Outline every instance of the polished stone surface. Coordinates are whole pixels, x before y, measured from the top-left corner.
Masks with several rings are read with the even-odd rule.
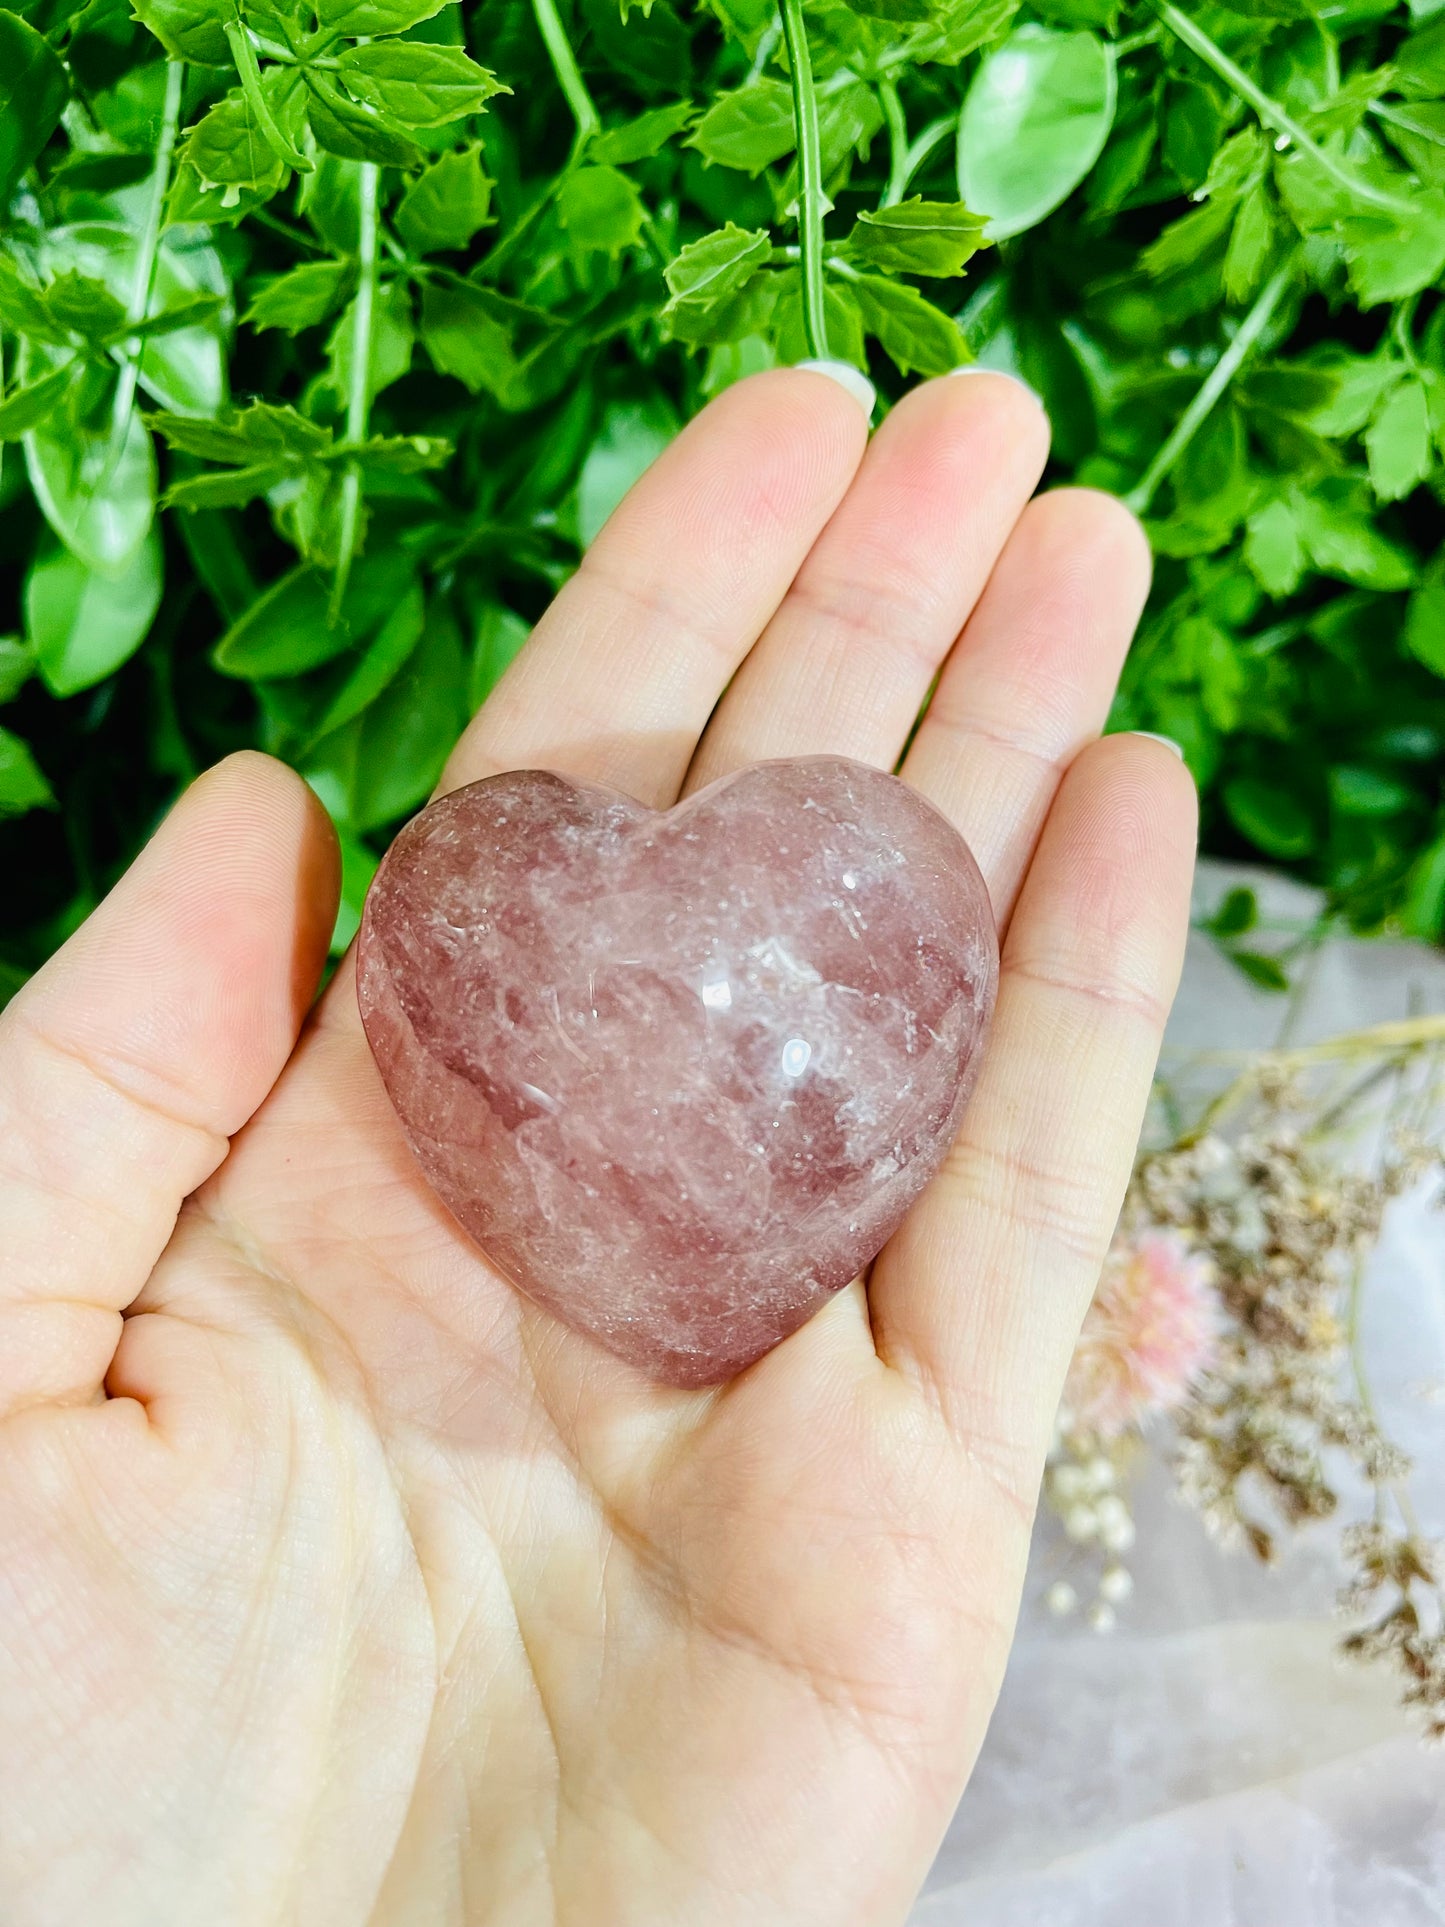
[[[600,787],[533,770],[502,775],[446,795],[403,829],[375,877],[363,920],[357,986],[366,1033],[413,1150],[430,1182],[491,1261],[536,1301],[657,1377],[685,1386],[716,1382],[741,1370],[796,1328],[872,1259],[946,1154],[974,1079],[997,984],[997,947],[987,890],[962,839],[940,814],[897,779],[840,758],[753,765],[661,813]]]

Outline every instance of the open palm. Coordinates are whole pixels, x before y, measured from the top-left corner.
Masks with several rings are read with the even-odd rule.
[[[901,1921],[969,1771],[1002,1674],[1053,1405],[1122,1193],[1183,941],[1194,830],[1192,785],[1169,749],[1133,736],[1095,741],[1148,580],[1144,540],[1121,508],[1086,491],[1031,498],[1046,454],[1047,424],[1026,391],[1001,376],[931,382],[912,393],[867,446],[863,413],[840,383],[809,369],[756,376],[714,402],[631,493],[456,752],[448,785],[510,767],[556,767],[662,804],[757,758],[830,751],[893,767],[935,675],[939,686],[902,771],[961,827],[985,871],[1005,938],[1000,999],[983,1075],[952,1157],[869,1275],[734,1383],[702,1393],[659,1388],[530,1304],[491,1271],[420,1180],[362,1038],[349,963],[308,1019],[335,903],[334,851],[320,811],[290,772],[258,756],[234,757],[191,789],[112,897],[0,1018],[0,1913],[9,1927],[262,1923],[639,1927],[868,1927]]]

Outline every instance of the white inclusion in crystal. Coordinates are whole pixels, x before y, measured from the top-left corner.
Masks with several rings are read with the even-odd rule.
[[[856,888],[857,884],[857,879],[855,874],[850,871],[846,871],[842,874],[841,881],[845,889],[852,890]]]
[[[763,968],[798,983],[817,984],[822,981],[819,972],[810,965],[794,957],[783,942],[775,937],[771,937],[751,946],[745,953]]]
[[[798,1078],[806,1070],[812,1054],[811,1047],[804,1038],[791,1038],[784,1044],[781,1060],[781,1066],[785,1075],[791,1078]]]
[[[731,1008],[732,1000],[731,986],[727,980],[723,980],[706,983],[701,988],[701,999],[705,1007],[716,1010],[726,1010]]]

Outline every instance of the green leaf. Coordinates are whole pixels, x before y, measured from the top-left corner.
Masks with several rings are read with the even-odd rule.
[[[1347,354],[1331,349],[1327,356],[1309,364],[1329,374],[1333,380],[1332,393],[1303,414],[1308,425],[1318,433],[1333,438],[1354,435],[1364,428],[1392,387],[1401,379],[1403,371],[1400,362],[1381,356],[1366,357]]]
[[[781,272],[762,275],[733,301],[747,304],[759,282],[774,295],[771,313],[771,330],[777,361],[787,366],[806,358],[810,351],[804,323],[801,271],[793,267]],[[857,367],[866,367],[863,320],[853,287],[830,281],[824,290],[827,332],[832,355]],[[723,313],[732,305],[724,304]]]
[[[556,200],[557,218],[579,252],[615,256],[639,241],[646,211],[633,181],[612,166],[585,166],[572,171],[564,181]]]
[[[626,493],[669,444],[680,426],[673,410],[655,396],[643,401],[616,402],[609,406],[579,476],[577,492],[578,531],[582,545],[589,546]]]
[[[332,429],[306,419],[289,406],[253,402],[243,410],[225,409],[212,421],[166,412],[150,415],[148,422],[174,450],[203,459],[243,465],[288,454],[299,459],[318,454],[331,447]]]
[[[367,892],[378,865],[378,858],[367,846],[342,830],[338,835],[341,857],[341,889],[336,921],[330,945],[330,956],[340,957],[354,939],[359,928]]]
[[[48,418],[66,396],[79,374],[79,362],[69,362],[11,392],[0,405],[0,442],[18,439]]]
[[[1438,941],[1445,926],[1445,834],[1427,846],[1411,867],[1400,917],[1401,926],[1405,933],[1430,941]]]
[[[71,269],[54,277],[44,288],[43,297],[47,312],[57,327],[73,335],[77,334],[93,342],[112,339],[126,327],[126,309],[101,280]]]
[[[1018,10],[1018,0],[942,0],[932,8],[930,23],[915,28],[902,43],[909,61],[921,65],[934,63],[955,66],[980,47],[1001,39]]]
[[[382,693],[410,656],[422,631],[425,614],[425,600],[420,580],[411,581],[363,651],[356,665],[329,703],[314,732],[318,738],[343,727],[361,713]]]
[[[845,0],[853,11],[865,17],[907,25],[930,20],[932,11],[931,0]]]
[[[243,189],[264,194],[275,193],[286,177],[287,170],[263,132],[241,88],[233,89],[190,129],[178,151],[180,159],[189,164],[204,187],[221,189],[223,202],[238,204]]]
[[[357,467],[363,474],[376,477],[414,475],[444,465],[453,453],[453,444],[440,436],[407,436],[403,437],[375,437],[359,444],[339,444],[327,452],[325,459],[331,462]]]
[[[516,374],[517,362],[504,304],[487,290],[468,282],[432,280],[424,285],[420,325],[421,339],[438,371],[460,379],[473,395],[485,391],[500,398]]]
[[[1445,269],[1445,208],[1421,202],[1407,223],[1393,223],[1379,219],[1359,220],[1347,224],[1344,248],[1350,283],[1363,308],[1405,298],[1432,285]]]
[[[731,223],[687,245],[665,269],[665,278],[672,297],[665,312],[671,313],[682,303],[708,307],[737,293],[753,276],[757,268],[768,259],[771,243],[767,231],[742,229]]]
[[[424,159],[423,151],[402,129],[377,112],[355,105],[314,70],[307,70],[307,82],[311,90],[308,114],[311,129],[318,145],[337,157],[384,166],[413,167]]]
[[[449,0],[318,0],[316,15],[321,26],[349,37],[390,35],[399,33],[440,13]]]
[[[54,130],[69,97],[69,84],[64,66],[47,41],[25,21],[9,11],[0,11],[0,206],[8,198],[10,190],[40,152]]]
[[[1196,680],[1206,715],[1218,730],[1227,733],[1236,728],[1240,719],[1240,706],[1245,684],[1243,668],[1238,654],[1228,634],[1206,616],[1195,615],[1184,618],[1175,633],[1175,649],[1178,660]]]
[[[1259,914],[1258,903],[1255,890],[1243,886],[1230,889],[1206,924],[1213,936],[1222,939],[1234,939],[1246,934],[1257,925]]]
[[[1291,791],[1257,778],[1237,777],[1224,784],[1223,801],[1230,818],[1242,834],[1270,856],[1283,860],[1299,859],[1311,853],[1316,841],[1314,825],[1307,811]]]
[[[790,89],[779,81],[763,77],[731,93],[720,95],[711,105],[685,144],[698,150],[708,162],[755,175],[775,161],[792,152],[796,142]]]
[[[50,318],[41,287],[22,275],[10,257],[0,251],[0,327],[33,340],[55,345],[66,345],[67,333]]]
[[[160,603],[163,583],[162,544],[153,528],[118,572],[101,575],[61,547],[32,564],[25,586],[26,623],[42,679],[53,695],[65,697],[90,687],[114,673],[135,651],[146,636]]]
[[[903,374],[914,372],[927,376],[946,374],[969,359],[968,350],[955,321],[924,299],[913,286],[876,276],[860,275],[850,279],[848,285],[856,300],[865,329],[874,336]]]
[[[439,599],[428,608],[421,640],[404,666],[355,725],[359,729],[353,811],[355,824],[363,830],[379,827],[414,809],[429,795],[465,722],[468,669],[456,620]]]
[[[259,331],[278,327],[293,335],[328,318],[350,292],[355,280],[355,269],[351,261],[311,261],[259,283],[243,320]]]
[[[435,127],[480,110],[486,101],[498,93],[511,93],[491,72],[474,62],[461,48],[385,41],[345,49],[338,58],[338,70],[350,94],[410,127]]]
[[[413,181],[398,207],[394,218],[398,234],[417,255],[466,247],[479,230],[490,223],[490,202],[493,183],[483,171],[480,146],[475,144],[443,154]]]
[[[695,344],[726,344],[766,332],[776,309],[778,296],[788,276],[760,269],[732,293],[715,300],[705,298],[670,301],[663,312],[664,326],[673,339]],[[858,329],[856,305],[852,311],[854,332]],[[832,297],[837,292],[831,288],[825,293]]]
[[[217,66],[229,66],[231,57],[224,31],[225,20],[233,15],[219,0],[132,0],[132,11],[173,58]]]
[[[195,511],[243,506],[266,493],[298,472],[293,463],[285,459],[186,478],[172,484],[162,499],[164,507]]]
[[[25,742],[10,731],[0,728],[0,818],[22,815],[35,808],[55,806],[53,792]]]
[[[1417,800],[1415,791],[1397,778],[1378,770],[1358,765],[1341,764],[1333,766],[1329,773],[1330,800],[1336,809],[1346,815],[1370,817],[1389,817],[1407,808]]]
[[[404,555],[384,554],[362,556],[353,569],[339,620],[333,624],[328,616],[332,586],[326,573],[310,568],[296,569],[270,586],[227,632],[215,649],[215,666],[224,674],[252,680],[295,677],[322,665],[373,634],[410,588],[416,571]]]
[[[403,279],[384,282],[377,290],[372,308],[367,392],[370,399],[400,378],[409,370],[415,339],[409,284]],[[358,301],[352,299],[326,342],[332,381],[339,395],[349,394]]]
[[[1445,184],[1445,101],[1427,101],[1416,105],[1396,103],[1379,110],[1384,133],[1424,182],[1437,187]]]
[[[819,130],[823,178],[836,189],[840,188],[849,170],[853,156],[866,157],[873,137],[883,125],[883,115],[875,90],[859,80],[827,93],[819,100]],[[787,199],[795,198],[798,187],[796,161],[784,190]]]
[[[1286,992],[1290,987],[1288,976],[1278,959],[1267,953],[1233,948],[1229,953],[1232,960],[1245,976],[1260,988],[1273,992]]]
[[[4,635],[0,640],[0,704],[8,703],[18,694],[35,669],[34,653],[30,646],[17,637]]]
[[[1244,546],[1244,560],[1261,585],[1272,597],[1286,597],[1297,588],[1305,569],[1306,557],[1296,514],[1287,500],[1277,499],[1264,505],[1249,518]]]
[[[1237,303],[1247,300],[1263,281],[1275,247],[1276,229],[1271,199],[1262,183],[1253,188],[1242,200],[1234,219],[1223,270],[1225,291],[1230,300]]]
[[[1445,573],[1437,562],[1411,596],[1407,608],[1403,639],[1405,645],[1414,656],[1436,675],[1445,678]]]
[[[519,652],[531,633],[531,625],[509,608],[499,603],[487,602],[478,615],[468,687],[468,709],[474,713],[491,693],[502,674]]]
[[[1113,48],[1090,32],[1064,33],[1033,25],[1020,28],[984,59],[969,88],[959,124],[958,181],[962,201],[989,220],[988,239],[995,241],[1027,231],[1059,205],[1087,175],[1107,141],[1115,110],[1116,84]]]
[[[1407,495],[1430,475],[1433,462],[1427,392],[1421,380],[1406,380],[1397,385],[1378,411],[1365,437],[1372,487],[1383,502],[1395,500]]]
[[[692,123],[695,111],[691,102],[686,100],[642,114],[635,119],[593,137],[587,149],[587,157],[595,162],[616,166],[631,164],[652,157]]]
[[[1394,590],[1408,587],[1415,573],[1409,555],[1382,535],[1365,512],[1331,499],[1321,492],[1297,498],[1296,515],[1303,544],[1315,567],[1324,574],[1378,590]]]
[[[1418,96],[1438,96],[1445,93],[1445,17],[1431,22],[1396,48],[1391,60],[1395,75],[1403,91]]]
[[[984,218],[972,214],[962,203],[935,203],[916,198],[874,212],[861,212],[847,241],[852,255],[864,264],[881,269],[937,277],[961,274],[964,264],[983,244]]]
[[[95,420],[71,421],[71,411],[64,408],[25,436],[26,465],[33,491],[45,517],[62,542],[89,567],[103,573],[122,569],[150,529],[155,505],[156,475],[154,449],[138,413],[133,408],[117,441],[109,414],[102,408]]]

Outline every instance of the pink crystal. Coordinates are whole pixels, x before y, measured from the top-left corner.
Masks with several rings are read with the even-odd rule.
[[[357,994],[369,1042],[413,1150],[431,1184],[492,1263],[535,1300],[659,1379],[694,1386],[728,1378],[787,1336],[874,1257],[946,1154],[974,1079],[997,984],[997,946],[987,890],[966,845],[945,818],[896,778],[836,757],[762,763],[723,779],[662,814],[598,786],[532,770],[493,777],[442,797],[402,830],[376,875],[362,921]]]

